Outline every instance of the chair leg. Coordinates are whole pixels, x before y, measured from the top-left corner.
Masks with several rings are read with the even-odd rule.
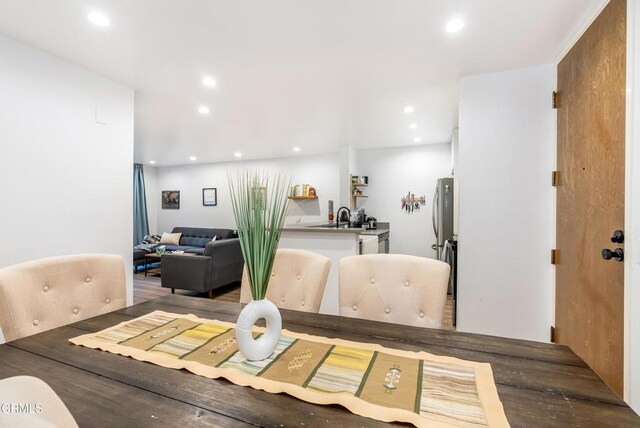
[[[209,299],[213,299],[213,290],[209,290],[208,293],[208,297]]]
[[[171,288],[171,294],[175,294],[175,289],[173,288]]]

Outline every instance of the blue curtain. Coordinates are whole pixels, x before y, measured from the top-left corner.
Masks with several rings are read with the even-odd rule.
[[[134,164],[133,179],[133,206],[134,212],[133,239],[134,245],[141,244],[145,236],[149,234],[148,219],[146,200],[143,165],[139,164]]]

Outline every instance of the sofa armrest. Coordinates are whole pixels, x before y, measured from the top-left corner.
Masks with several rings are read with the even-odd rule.
[[[244,266],[244,259],[238,238],[231,238],[207,243],[205,250],[205,256],[212,257],[212,267],[213,281],[212,285],[214,288],[242,280],[242,274]]]
[[[194,291],[203,292],[210,291],[211,287],[212,258],[208,256],[192,256],[165,254],[161,260],[161,267],[162,271],[161,282],[162,287],[166,288],[190,290]]]

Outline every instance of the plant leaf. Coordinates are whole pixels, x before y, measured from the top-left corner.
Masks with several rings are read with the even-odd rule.
[[[228,170],[229,185],[232,205],[242,252],[245,262],[253,300],[261,300],[265,298],[274,260],[283,226],[287,215],[289,201],[287,197],[291,181],[289,177],[277,174],[272,178],[267,174],[254,170],[244,170],[235,172],[235,176]]]

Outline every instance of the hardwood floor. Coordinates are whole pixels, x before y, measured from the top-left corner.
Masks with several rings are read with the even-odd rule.
[[[160,282],[160,277],[156,276],[152,276],[144,277],[143,273],[134,274],[133,283],[133,296],[134,304],[140,303],[167,295],[171,294],[171,290],[167,288],[162,288]],[[240,298],[240,283],[235,283],[213,291],[213,298],[219,300],[233,302],[239,302]],[[175,294],[197,297],[207,298],[207,293],[201,294],[196,292],[181,290],[176,290]]]
[[[140,303],[167,295],[171,293],[170,289],[162,288],[160,284],[160,277],[156,276],[151,276],[145,277],[143,273],[136,273],[133,279],[133,292],[134,304]],[[239,302],[240,298],[240,283],[235,283],[213,291],[213,299],[231,302]],[[453,317],[453,302],[451,296],[448,296],[445,309],[444,324],[443,329],[448,330],[456,330],[452,323]],[[207,295],[183,290],[176,290],[176,294],[198,297],[207,298]]]

